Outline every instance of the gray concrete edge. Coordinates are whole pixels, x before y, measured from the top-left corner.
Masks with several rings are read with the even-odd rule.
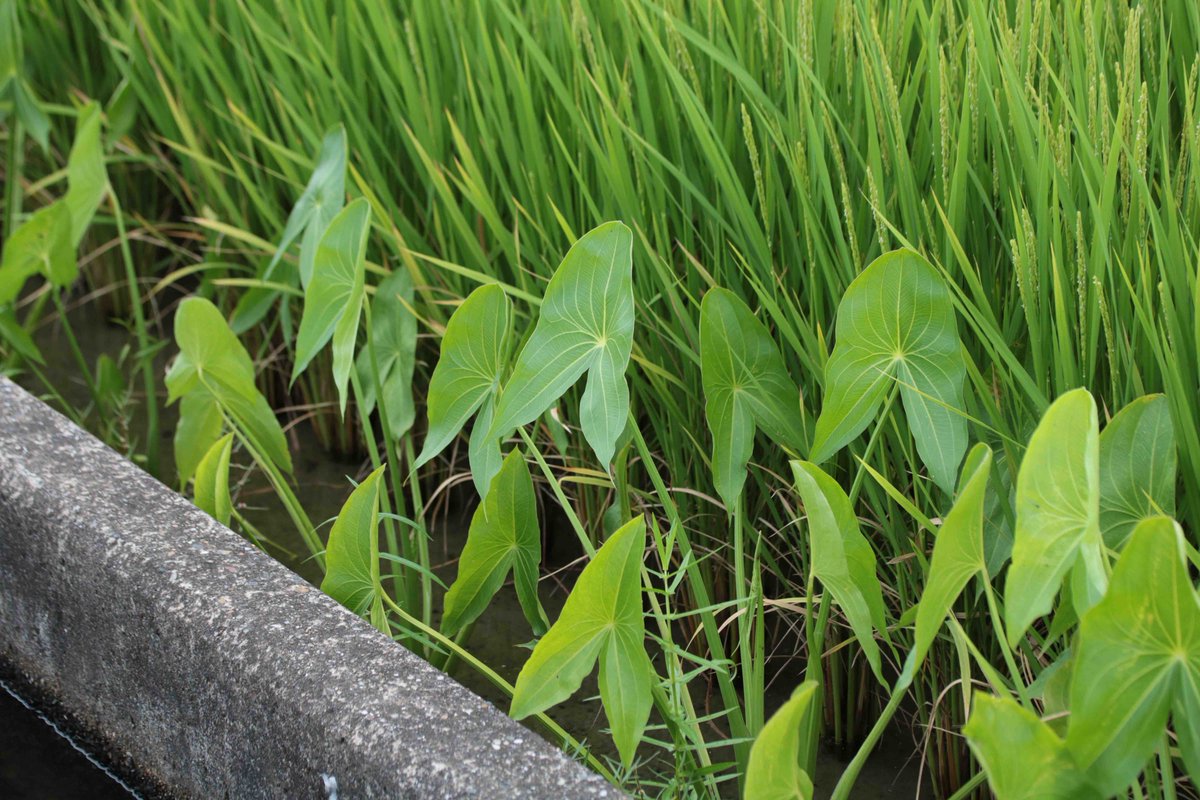
[[[0,377],[0,660],[61,703],[106,749],[179,797],[272,798],[328,798],[332,778],[339,798],[616,798],[618,791],[547,742],[364,622],[8,380]]]

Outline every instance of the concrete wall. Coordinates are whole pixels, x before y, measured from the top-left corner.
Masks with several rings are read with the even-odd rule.
[[[6,379],[0,378],[0,660],[54,699],[120,762],[128,762],[181,798],[327,798],[330,775],[340,798],[617,798],[618,792],[477,696],[375,630]]]

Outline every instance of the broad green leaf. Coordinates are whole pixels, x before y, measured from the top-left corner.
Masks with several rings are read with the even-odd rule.
[[[430,381],[427,400],[428,428],[423,447],[414,468],[419,468],[440,453],[458,434],[473,413],[480,411],[471,436],[471,469],[480,496],[485,498],[491,477],[499,467],[499,445],[497,439],[487,435],[491,427],[495,397],[499,390],[502,369],[507,360],[510,344],[510,302],[499,285],[490,284],[476,288],[451,316],[442,339],[440,356]]]
[[[1177,455],[1174,430],[1167,398],[1160,394],[1141,397],[1126,406],[1114,417],[1099,435],[1100,527],[1106,545],[1115,548],[1122,545],[1140,520],[1161,514],[1173,515],[1175,511],[1175,490]]]
[[[805,721],[812,713],[813,702],[818,685],[815,681],[807,681],[795,689],[790,699],[781,706],[766,723],[756,738],[750,751],[745,778],[744,800],[812,800],[813,786],[810,777],[800,765],[801,754],[804,749],[803,733],[809,729]]]
[[[257,453],[288,473],[292,468],[286,440],[273,411],[256,388],[253,363],[217,308],[207,299],[192,297],[180,303],[175,316],[175,338],[180,350],[166,377],[169,403],[182,397],[180,428],[189,432],[181,448],[180,430],[176,435],[176,456],[180,481],[186,481],[203,455],[220,434],[220,425],[212,422],[221,414],[243,436]]]
[[[873,630],[877,630],[886,637],[886,621],[880,581],[877,577],[875,555],[862,533],[848,497],[835,480],[813,463],[802,461],[791,461],[795,482],[803,501],[809,524],[812,570],[844,613],[877,678],[884,683],[880,662],[880,655]]]
[[[580,421],[584,436],[606,469],[628,417],[629,393],[625,372],[631,353],[634,325],[631,230],[620,222],[608,222],[587,233],[572,246],[547,287],[535,330],[519,356],[511,377],[500,396],[490,435],[502,436],[536,419],[569,389],[586,371],[588,378],[580,404]]]
[[[296,341],[296,357],[292,381],[301,374],[319,350],[332,339],[334,380],[338,393],[341,412],[345,413],[349,372],[353,365],[354,349],[365,290],[365,252],[370,220],[370,204],[365,198],[359,198],[348,205],[330,222],[316,250],[312,277],[305,290],[304,309]]]
[[[537,645],[518,676],[510,713],[516,720],[545,710],[574,694],[599,658],[601,698],[612,733],[624,764],[630,766],[650,713],[653,670],[645,650],[640,573],[645,542],[645,522],[640,516],[625,524],[605,543],[585,567],[567,599],[560,617]]]
[[[75,138],[69,155],[67,169],[68,189],[63,199],[70,211],[71,227],[71,241],[74,249],[79,246],[108,188],[108,184],[103,147],[100,133],[102,116],[99,105],[93,102],[82,108],[77,119]]]
[[[298,273],[290,273],[289,284],[294,285],[297,275],[306,289],[310,279],[319,242],[329,224],[342,209],[345,201],[345,177],[347,162],[347,141],[344,126],[340,124],[326,131],[310,180],[290,213],[278,248],[260,276],[264,280],[271,280],[285,252],[302,233]],[[243,295],[234,314],[232,326],[236,333],[242,333],[257,324],[278,297],[278,292],[270,289],[254,288]]]
[[[77,261],[71,239],[71,222],[70,213],[65,203],[60,200],[35,212],[4,243],[3,256],[0,262],[0,306],[13,302],[19,295],[27,280],[34,275],[39,273],[56,286],[62,287],[70,284],[77,274]]]
[[[44,358],[32,338],[20,323],[12,309],[8,308],[0,308],[0,340],[6,342],[11,350],[23,357],[39,364],[45,364]]]
[[[385,465],[375,470],[355,488],[339,513],[330,533],[326,553],[326,573],[321,585],[322,591],[360,616],[368,617],[373,625],[385,633],[390,633],[383,608],[380,578],[378,537],[379,481]]]
[[[1073,594],[1077,609],[1082,612],[1103,593],[1104,575],[1099,524],[1098,427],[1095,404],[1087,390],[1079,389],[1065,393],[1051,404],[1033,434],[1018,472],[1016,496],[1017,514],[1012,563],[1005,588],[1007,634],[1012,645],[1019,641],[1033,620],[1049,612],[1065,575],[1082,556],[1087,573],[1086,592]]]
[[[925,259],[911,250],[898,250],[878,257],[849,285],[837,309],[835,348],[825,370],[825,401],[816,425],[811,461],[823,463],[862,432],[872,422],[893,382],[899,383],[905,413],[919,455],[934,481],[949,494],[968,442],[966,423],[960,412],[963,407],[962,387],[966,372],[950,292],[941,277]]]
[[[523,454],[515,449],[506,459],[493,480],[486,496],[473,515],[466,544],[459,559],[457,576],[446,595],[442,629],[451,636],[480,617],[511,570],[514,574],[518,597],[536,637],[544,635],[547,624],[537,596],[538,571],[541,559],[540,534],[534,489]]]
[[[1073,760],[1064,743],[1045,723],[1011,699],[976,693],[973,700],[973,711],[964,731],[971,749],[984,768],[991,788],[998,800],[1098,800],[1100,794],[1088,784],[1085,776]]]
[[[208,451],[197,467],[194,486],[194,503],[224,525],[228,525],[232,514],[232,503],[229,490],[229,472],[233,434],[229,433],[219,439]]]
[[[208,451],[221,436],[224,425],[220,407],[212,393],[203,387],[198,386],[182,397],[178,421],[175,428],[173,444],[177,474],[181,487],[192,477]]]
[[[1200,741],[1195,736],[1200,703],[1200,602],[1189,578],[1181,531],[1171,518],[1159,516],[1138,523],[1114,569],[1107,594],[1081,619],[1071,691],[1071,714],[1066,742],[1079,764],[1093,775],[1098,786],[1113,795],[1132,783],[1162,738],[1169,712],[1173,713],[1179,731],[1181,748],[1191,769],[1200,766]]]
[[[414,290],[411,277],[405,269],[395,271],[378,286],[370,305],[371,313],[370,339],[368,346],[361,349],[356,364],[364,394],[360,401],[367,414],[374,409],[380,393],[375,381],[374,369],[377,368],[382,387],[383,404],[386,409],[391,435],[398,440],[412,428],[415,416],[412,388],[417,338],[417,321],[411,310],[414,298]]]
[[[977,444],[968,454],[962,473],[958,497],[937,533],[925,589],[922,593],[915,622],[915,667],[920,665],[952,606],[972,576],[986,572],[983,535],[985,502],[992,458],[990,449],[985,444]]]
[[[769,333],[742,301],[729,291],[715,287],[706,294],[701,306],[700,347],[707,420],[713,437],[713,470],[715,487],[731,512],[746,479],[746,465],[751,453],[756,426],[761,427],[775,442],[798,450],[800,446],[799,413],[799,394]]]

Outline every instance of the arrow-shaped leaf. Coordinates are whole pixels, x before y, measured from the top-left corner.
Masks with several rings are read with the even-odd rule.
[[[319,350],[332,339],[334,381],[338,392],[341,411],[345,413],[349,375],[354,360],[354,349],[365,292],[365,252],[370,220],[370,204],[365,198],[359,198],[348,205],[331,221],[320,241],[314,259],[313,274],[305,290],[304,309],[296,341],[296,356],[292,381],[301,374]]]
[[[1112,419],[1099,435],[1100,493],[1100,525],[1105,544],[1114,548],[1122,545],[1140,520],[1161,514],[1173,515],[1175,511],[1175,490],[1177,455],[1174,431],[1168,399],[1162,394],[1141,397],[1125,406]]]
[[[599,658],[601,698],[615,742],[625,765],[630,766],[650,713],[653,670],[645,651],[640,572],[645,541],[645,521],[639,516],[616,531],[587,564],[567,599],[561,615],[537,645],[517,678],[510,714],[517,719],[542,711],[573,695]]]
[[[959,411],[963,408],[962,386],[966,375],[950,292],[941,277],[925,259],[911,250],[899,250],[878,257],[849,285],[838,307],[835,348],[825,370],[825,401],[816,425],[811,461],[824,462],[863,431],[875,417],[891,385],[898,382],[907,420],[919,454],[934,481],[949,493],[967,445],[966,421]]]
[[[447,635],[452,636],[479,617],[501,586],[511,569],[514,575],[519,600],[536,637],[543,635],[548,625],[537,596],[538,571],[541,559],[540,534],[534,490],[525,460],[519,450],[514,450],[506,459],[492,482],[484,501],[478,506],[472,518],[467,541],[459,560],[457,577],[446,595],[443,628]]]
[[[886,636],[886,622],[880,582],[877,577],[875,554],[862,533],[848,497],[835,480],[814,464],[802,461],[791,461],[795,482],[802,498],[809,523],[812,570],[844,613],[877,678],[884,684],[878,646],[874,638],[874,629]]]
[[[1200,713],[1200,602],[1189,578],[1181,531],[1172,519],[1160,516],[1139,522],[1115,566],[1106,596],[1081,619],[1071,691],[1071,711],[1067,742],[1077,761],[1108,795],[1118,794],[1134,781],[1163,736],[1169,711],[1174,714],[1181,751],[1192,774],[1200,774],[1200,739],[1197,718]]]
[[[101,114],[99,105],[93,102],[81,109],[77,122],[75,138],[69,155],[67,168],[68,190],[64,197],[65,202],[70,211],[73,247],[78,247],[108,189],[108,182],[101,136]]]
[[[380,581],[378,535],[379,481],[386,464],[375,470],[355,488],[339,513],[330,533],[326,553],[326,573],[321,585],[322,591],[360,616],[368,617],[373,625],[385,633],[390,633],[382,604],[382,590]]]
[[[799,413],[799,394],[769,333],[745,304],[731,292],[718,288],[708,291],[701,305],[700,342],[703,386],[706,400],[706,414],[713,439],[713,476],[717,490],[731,511],[742,490],[756,426],[762,427],[774,441],[797,450],[800,446]]]
[[[375,382],[374,367],[377,367],[382,387],[383,404],[386,409],[391,436],[398,439],[408,432],[415,418],[412,387],[417,337],[417,320],[410,310],[415,295],[411,277],[405,269],[395,271],[379,285],[371,302],[371,325],[369,346],[360,351],[356,364],[364,394],[361,402],[366,413],[373,411],[380,391]]]
[[[1080,558],[1087,585],[1084,592],[1073,595],[1081,612],[1103,593],[1104,574],[1099,523],[1098,426],[1095,402],[1086,390],[1078,389],[1060,396],[1047,410],[1031,438],[1018,472],[1016,496],[1017,512],[1012,561],[1005,588],[1007,634],[1011,644],[1018,642],[1034,619],[1049,612],[1065,575]]]
[[[255,386],[253,363],[217,308],[207,299],[190,297],[180,304],[175,317],[175,337],[180,351],[166,377],[169,403],[181,398],[181,418],[175,439],[177,464],[180,480],[185,482],[205,452],[219,436],[221,415],[225,414],[259,454],[288,473],[292,467],[285,437],[272,410]]]
[[[985,444],[977,444],[969,453],[963,468],[958,497],[938,531],[931,560],[928,579],[919,604],[915,626],[915,657],[914,668],[920,665],[953,604],[973,575],[986,572],[984,549],[984,510],[992,457],[990,449]]]
[[[427,399],[428,429],[422,450],[414,465],[415,470],[439,454],[458,434],[472,414],[479,410],[471,437],[470,450],[472,474],[481,497],[486,497],[491,479],[500,465],[499,446],[495,438],[487,436],[491,425],[494,399],[499,390],[501,372],[508,357],[510,334],[510,302],[499,285],[489,284],[476,288],[451,316],[441,342],[440,356],[431,378]]]
[[[1100,795],[1090,786],[1061,739],[1042,721],[1012,700],[976,693],[973,700],[973,711],[964,731],[971,748],[984,768],[991,788],[998,800],[1092,800]]]
[[[70,213],[64,201],[60,200],[40,209],[29,217],[4,243],[3,257],[0,261],[0,306],[13,302],[19,295],[27,280],[34,275],[40,273],[53,284],[60,287],[69,285],[77,274],[75,248],[72,243]]]
[[[750,752],[745,779],[744,796],[747,800],[811,800],[814,791],[811,778],[800,765],[801,753],[808,751],[801,737],[811,727],[805,722],[812,713],[813,702],[818,685],[815,681],[807,681],[796,688],[792,695],[766,723],[755,740]]]
[[[608,222],[587,233],[572,246],[547,287],[535,330],[519,356],[511,377],[499,399],[491,434],[495,439],[539,417],[587,371],[588,377],[580,405],[580,422],[584,435],[602,464],[608,466],[628,416],[629,394],[625,373],[632,349],[634,318],[632,271],[632,232],[621,222]]]
[[[229,490],[229,471],[233,434],[229,433],[217,440],[201,460],[197,468],[194,486],[194,501],[197,506],[224,525],[228,525],[232,514],[232,502]]]
[[[344,126],[340,124],[326,131],[309,181],[290,213],[277,250],[260,276],[265,281],[271,280],[282,257],[298,236],[303,233],[299,257],[299,276],[305,289],[312,274],[317,246],[327,227],[344,206],[345,196],[345,175],[347,163],[347,141]],[[243,295],[234,314],[232,326],[236,333],[241,333],[257,324],[280,294],[271,289],[253,288]],[[289,273],[291,286],[295,284],[296,273]]]

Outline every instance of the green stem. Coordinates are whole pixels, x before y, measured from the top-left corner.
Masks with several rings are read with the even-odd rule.
[[[310,551],[310,552],[323,572],[325,567],[324,546],[317,535],[315,529],[299,501],[292,491],[285,478],[272,461],[256,448],[251,438],[242,431],[222,409],[222,413],[225,417],[227,426],[234,431],[255,462],[263,471]]]
[[[1006,631],[999,613],[995,595],[985,571],[983,578],[986,601],[988,606],[993,628],[1000,642],[1000,648],[1012,681],[1023,706],[1029,709],[1033,708],[1026,686],[1015,661],[1007,639]]]
[[[116,193],[109,187],[109,194],[114,212],[125,271],[139,352],[138,359],[141,369],[146,406],[146,431],[147,469],[152,475],[159,476],[159,448],[160,444],[158,406],[152,356],[136,271],[131,254],[122,208]]]
[[[948,800],[964,800],[979,786],[986,780],[986,774],[981,771],[977,773],[953,794]]]
[[[550,485],[555,496],[567,517],[580,542],[589,558],[595,555],[595,548],[587,534],[585,529],[561,487],[560,483],[552,471],[532,439],[523,427],[518,427],[518,432]]]
[[[100,399],[96,384],[91,370],[88,365],[80,347],[69,320],[58,289],[49,285],[46,290],[52,295],[54,304],[59,316],[60,323],[68,341],[69,347],[86,384],[98,412],[103,412],[99,409]]]
[[[858,776],[882,734],[898,709],[911,682],[911,678],[903,677],[897,683],[886,706],[859,749],[841,776],[831,796],[831,800],[849,800],[851,791]]]
[[[721,638],[720,628],[710,608],[711,604],[709,589],[703,579],[698,562],[678,510],[659,472],[644,438],[631,413],[628,422],[640,457],[671,524],[672,532],[684,563],[689,586],[698,609],[706,644],[717,666],[714,670],[729,724],[731,738],[735,741],[734,750],[740,774],[744,775],[751,743],[740,700],[727,666],[728,661]]]
[[[385,398],[383,396],[381,375],[378,365],[377,353],[374,341],[371,304],[364,301],[365,325],[367,332],[367,350],[376,389],[376,402],[381,422],[388,459],[392,466],[387,476],[392,486],[392,493],[397,499],[397,503],[403,503],[403,496],[399,482],[402,470],[391,445],[391,433]],[[359,410],[362,431],[372,457],[372,463],[377,469],[379,457],[369,418],[365,411],[356,371],[352,367],[354,389]],[[395,525],[391,519],[385,519],[385,537],[389,551],[411,560],[406,544],[407,536],[398,538]],[[393,561],[389,566],[393,590],[401,596],[412,601],[406,572],[401,564]],[[386,491],[381,496],[384,512],[390,512],[390,504]],[[428,567],[423,561],[421,566]]]

